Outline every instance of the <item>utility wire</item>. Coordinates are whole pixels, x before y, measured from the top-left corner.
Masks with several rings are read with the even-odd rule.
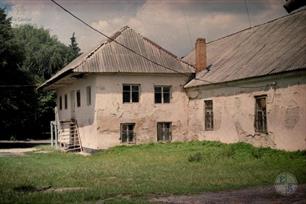
[[[249,26],[250,28],[251,26],[251,21],[250,14],[248,6],[248,0],[244,0],[245,5],[248,18]]]
[[[189,76],[189,75],[178,71],[171,68],[163,65],[155,61],[154,61],[147,57],[137,52],[125,45],[119,42],[115,39],[110,37],[97,29],[93,27],[89,24],[65,8],[54,0],[49,0],[51,1],[75,18],[90,28],[103,36],[108,39],[115,42],[116,43],[121,46],[135,54],[151,62],[152,63],[177,73],[183,74],[187,76]],[[212,83],[214,82],[209,82]]]
[[[149,61],[154,64],[177,73],[184,75],[188,77],[189,77],[189,74],[184,73],[163,65],[139,53],[125,45],[119,42],[115,39],[110,37],[92,26],[74,14],[70,11],[54,0],[49,0],[52,2],[69,14],[73,17],[78,20],[85,25],[96,32],[100,34],[106,38],[114,42],[128,50],[133,53]],[[214,84],[217,82],[212,82],[207,80],[201,79],[195,77],[194,80],[196,80],[204,82],[210,84]],[[233,84],[233,87],[246,88],[256,88],[265,87],[267,86],[250,87],[234,86]],[[190,66],[192,66],[187,63],[186,64]],[[183,60],[182,62],[184,63]],[[247,10],[248,12],[248,9]],[[249,12],[248,13],[249,15]]]
[[[13,85],[0,85],[0,88],[14,88],[29,87],[38,87],[35,85],[21,85],[17,84],[19,85],[15,84]]]

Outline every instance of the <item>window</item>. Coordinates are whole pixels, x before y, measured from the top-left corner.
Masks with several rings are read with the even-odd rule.
[[[81,105],[81,95],[80,90],[77,90],[76,94],[77,102],[77,107],[80,107]]]
[[[155,97],[155,103],[170,103],[170,88],[172,87],[168,86],[156,86],[154,87]]]
[[[134,103],[139,102],[139,91],[140,85],[123,85],[123,103],[132,103],[130,102]]]
[[[121,136],[120,138],[122,143],[135,143],[135,135],[134,131],[135,123],[121,123]]]
[[[204,101],[205,105],[205,130],[213,130],[213,124],[214,126],[213,119],[214,121],[213,114],[213,101],[211,100],[206,100]]]
[[[89,87],[86,87],[87,102],[87,105],[90,106],[91,104],[91,86],[87,86]]]
[[[266,109],[266,96],[259,96],[255,97],[256,102],[255,107],[255,132],[262,133],[267,133],[267,126]]]
[[[157,141],[171,141],[172,137],[172,133],[171,129],[172,127],[172,123],[170,122],[158,122],[157,125]]]
[[[68,107],[68,101],[67,94],[65,94],[64,97],[64,108],[67,109]]]
[[[59,109],[62,110],[62,96],[60,96],[59,99]]]

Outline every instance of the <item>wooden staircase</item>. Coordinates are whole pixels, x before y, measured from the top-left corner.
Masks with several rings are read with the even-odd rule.
[[[78,125],[76,120],[72,120],[68,121],[60,121],[60,125],[59,132],[58,141],[62,149],[67,152],[78,152],[83,151],[81,143],[81,141],[78,129]]]

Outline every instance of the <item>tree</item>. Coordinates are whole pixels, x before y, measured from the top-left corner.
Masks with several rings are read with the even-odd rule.
[[[58,40],[55,36],[51,36],[48,30],[31,25],[25,24],[27,25],[21,25],[15,28],[14,29],[15,39],[24,49],[25,59],[21,68],[33,74],[37,82],[41,82],[49,78],[60,69],[71,61],[71,48],[58,41]]]
[[[80,54],[80,48],[78,47],[78,43],[76,42],[75,33],[73,32],[71,39],[70,37],[71,42],[69,46],[70,50],[71,48],[71,53],[70,60],[72,60],[79,56]]]
[[[31,127],[30,121],[34,118],[33,111],[35,106],[34,89],[30,76],[25,72],[19,69],[24,59],[23,49],[14,39],[14,34],[11,25],[11,19],[6,16],[4,9],[0,9],[0,84],[0,131],[1,139],[7,139],[10,137],[15,137]]]
[[[78,56],[80,50],[77,45],[77,44],[74,34],[71,39],[71,45],[67,46],[60,42],[58,40],[55,36],[51,36],[48,30],[31,25],[25,25],[17,26],[14,30],[15,41],[24,48],[24,53],[25,57],[20,68],[27,72],[35,83],[40,84],[49,78],[59,70],[69,63],[73,59]],[[55,94],[52,92],[42,92],[40,91],[35,93],[36,102],[35,113],[36,128],[35,131],[39,134],[43,132],[47,132],[49,129],[49,122],[54,119],[54,113],[53,109],[55,105]]]
[[[21,25],[12,29],[11,23],[11,19],[6,16],[4,9],[0,9],[0,97],[0,135],[1,139],[8,139],[13,136],[15,138],[20,139],[41,137],[43,132],[49,132],[49,121],[54,119],[55,94],[52,92],[37,92],[34,86],[40,84],[66,65],[79,54],[79,50],[74,34],[71,39],[71,46],[67,46],[57,40],[56,36],[51,36],[48,30],[30,25]]]

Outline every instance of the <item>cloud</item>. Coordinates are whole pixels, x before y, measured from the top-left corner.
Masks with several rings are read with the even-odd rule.
[[[154,41],[175,54],[179,56],[184,55],[193,48],[196,37],[205,37],[209,41],[221,37],[248,27],[249,23],[244,0],[176,0],[178,1],[170,0],[166,1],[156,0],[132,0],[110,1],[97,1],[93,0],[86,2],[78,0],[69,1],[61,0],[61,4],[94,27],[107,34],[110,35],[125,25],[128,25],[138,32]],[[13,0],[9,0],[9,4],[12,5],[9,13],[13,18],[15,24],[30,23],[47,28],[63,42],[68,44],[72,33],[75,32],[79,44],[83,52],[94,46],[100,41],[104,41],[105,38],[91,30],[70,16],[55,5],[48,1],[35,0],[27,0],[23,1]],[[248,5],[250,13],[252,25],[258,24],[285,14],[280,1],[272,0],[248,0]]]

